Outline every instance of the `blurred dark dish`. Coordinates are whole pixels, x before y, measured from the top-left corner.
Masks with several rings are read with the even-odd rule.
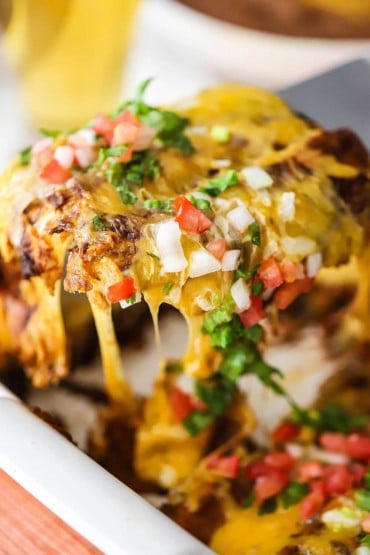
[[[177,0],[181,3],[221,20],[254,29],[272,33],[294,36],[337,39],[341,38],[356,39],[370,38],[370,0],[309,0],[246,0]]]

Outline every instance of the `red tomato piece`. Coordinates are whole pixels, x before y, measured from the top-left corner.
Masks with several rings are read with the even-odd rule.
[[[298,469],[298,475],[300,480],[305,482],[320,478],[323,476],[324,469],[322,464],[316,461],[308,461],[301,464]]]
[[[279,493],[288,485],[289,481],[288,476],[284,473],[276,470],[272,470],[268,475],[264,475],[257,478],[255,485],[255,491],[257,503],[260,503],[266,499],[275,495]]]
[[[361,521],[361,527],[364,532],[369,533],[370,533],[370,514],[365,515]]]
[[[285,452],[271,452],[265,456],[264,461],[266,464],[272,468],[284,471],[290,471],[295,465],[296,461],[289,453]]]
[[[302,501],[300,505],[300,516],[302,521],[308,520],[316,514],[322,506],[325,500],[324,496],[319,490],[314,490],[305,497]]]
[[[347,441],[347,452],[350,457],[356,459],[362,460],[366,460],[370,459],[370,438],[354,433],[348,436]]]
[[[108,288],[107,296],[111,303],[115,303],[124,300],[128,299],[136,293],[136,289],[133,278],[128,276],[121,281],[113,285]]]
[[[301,431],[301,427],[293,423],[289,422],[283,422],[273,431],[271,436],[273,441],[278,443],[282,443],[291,441],[298,437]]]
[[[126,124],[133,125],[137,128],[141,126],[141,124],[138,120],[137,118],[130,110],[126,109],[118,115],[115,119],[113,123],[114,125],[115,126],[119,124]]]
[[[293,282],[297,279],[298,271],[298,265],[289,260],[287,260],[280,264],[280,268],[282,276],[284,280],[284,281],[289,283]]]
[[[133,154],[133,148],[128,148],[118,157],[117,161],[126,163],[130,161],[131,161]]]
[[[194,233],[202,233],[211,227],[212,223],[202,211],[198,209],[184,196],[180,195],[174,200],[173,206],[177,213],[175,219],[178,222],[181,229],[187,231]]]
[[[177,388],[174,388],[169,391],[168,396],[169,403],[172,409],[175,416],[178,420],[182,421],[188,417],[189,415],[193,413],[195,409],[192,401],[192,397],[188,394]]]
[[[253,462],[252,462],[247,465],[246,469],[246,473],[247,479],[251,481],[255,481],[258,477],[266,475],[270,473],[273,471],[270,466],[267,465],[264,461],[265,460],[261,460]]]
[[[266,316],[266,312],[263,307],[263,303],[260,297],[251,296],[251,307],[244,311],[238,314],[239,317],[244,326],[244,327],[248,328],[253,326]]]
[[[52,159],[46,167],[42,171],[40,175],[44,179],[52,183],[58,184],[67,181],[71,175],[70,170],[63,167],[59,164],[57,160]]]
[[[116,125],[113,132],[112,143],[113,146],[120,145],[132,144],[135,140],[138,132],[138,127],[130,123],[125,124],[121,123]]]
[[[347,454],[347,437],[343,434],[332,432],[325,432],[320,435],[319,442],[325,449],[331,452],[339,453],[343,454]]]
[[[217,259],[221,260],[223,257],[225,253],[227,248],[227,244],[225,239],[221,238],[222,239],[218,239],[208,242],[206,246],[207,250],[213,254]]]
[[[115,123],[104,114],[97,114],[94,119],[93,121],[93,125],[92,127],[95,132],[100,135],[111,137],[115,124]]]
[[[360,484],[362,481],[367,471],[365,466],[362,465],[358,463],[352,463],[349,467],[354,480],[355,484]]]
[[[236,455],[223,456],[213,455],[208,459],[206,465],[207,469],[217,472],[217,474],[227,477],[234,477],[238,474],[240,466],[240,457]]]
[[[325,468],[324,473],[324,479],[326,490],[329,494],[343,494],[350,490],[353,484],[354,479],[349,469],[345,465],[341,465],[331,465]]]
[[[316,480],[315,480],[310,483],[310,491],[313,492],[317,492],[321,494],[324,499],[325,500],[326,500],[328,496],[327,494],[326,485],[324,481],[325,480],[320,479]]]
[[[263,261],[258,271],[258,273],[263,282],[263,284],[266,289],[271,288],[275,288],[279,286],[284,282],[283,277],[278,264],[274,258],[270,258]]]
[[[312,287],[314,282],[314,278],[304,278],[295,281],[292,283],[286,283],[281,286],[278,290],[274,296],[274,301],[276,305],[279,309],[283,310],[289,306],[296,298],[302,294],[310,291]]]

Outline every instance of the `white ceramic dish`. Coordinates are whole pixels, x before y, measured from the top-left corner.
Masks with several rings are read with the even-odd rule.
[[[0,467],[40,501],[104,553],[108,555],[198,555],[212,555],[213,552],[175,524],[139,496],[117,480],[72,444],[32,414],[10,393],[0,385]]]

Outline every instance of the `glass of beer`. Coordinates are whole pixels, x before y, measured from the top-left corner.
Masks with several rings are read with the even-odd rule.
[[[22,93],[31,122],[40,127],[59,128],[72,128],[80,125],[89,120],[96,112],[112,110],[119,101],[123,65],[130,41],[138,0],[0,0],[0,14],[4,30],[3,37],[9,60],[20,76]]]

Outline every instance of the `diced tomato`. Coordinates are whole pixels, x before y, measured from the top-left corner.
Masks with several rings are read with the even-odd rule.
[[[178,420],[182,421],[188,417],[189,415],[193,413],[195,409],[193,404],[192,397],[188,394],[177,388],[172,388],[168,394],[168,398],[169,402],[174,414]]]
[[[361,527],[364,532],[369,533],[370,533],[370,514],[368,514],[362,518],[361,523]]]
[[[274,258],[270,258],[263,261],[258,271],[258,273],[262,280],[263,284],[266,289],[271,288],[275,288],[279,286],[284,282],[283,277],[278,264]]]
[[[133,154],[133,148],[128,148],[118,157],[117,161],[126,163],[130,161],[131,161]]]
[[[52,183],[58,184],[67,181],[71,175],[70,170],[63,167],[59,164],[57,160],[52,159],[42,171],[40,175],[44,179]]]
[[[115,303],[124,300],[128,299],[136,293],[136,289],[133,278],[128,276],[121,281],[113,285],[108,288],[107,296],[111,303]]]
[[[319,479],[312,481],[310,484],[310,491],[313,492],[317,492],[326,500],[328,496],[328,493],[326,489],[326,485],[323,479]]]
[[[324,448],[331,452],[346,454],[347,452],[347,437],[343,434],[332,432],[325,432],[320,435],[319,442]]]
[[[236,455],[223,456],[211,455],[207,461],[206,466],[208,469],[217,472],[217,474],[227,477],[234,477],[238,474],[240,466],[240,457]]]
[[[111,138],[115,124],[116,123],[103,114],[97,114],[94,119],[92,128],[97,134],[105,136]]]
[[[275,469],[286,471],[290,471],[295,465],[295,460],[289,453],[285,452],[271,452],[265,456],[264,461],[267,465]]]
[[[293,282],[297,279],[298,273],[298,265],[289,260],[287,260],[280,264],[281,275],[282,274],[284,281],[289,283]]]
[[[324,469],[322,464],[316,461],[308,461],[301,464],[298,469],[298,475],[300,480],[305,482],[320,478],[323,476]]]
[[[135,140],[138,132],[138,126],[128,123],[125,124],[121,123],[116,125],[113,131],[112,144],[113,146],[120,145],[132,144]]]
[[[305,497],[302,501],[300,505],[300,517],[302,521],[308,520],[312,517],[319,511],[323,504],[325,500],[324,496],[319,490],[314,490]]]
[[[289,482],[289,478],[284,472],[273,470],[267,475],[261,476],[257,478],[255,485],[255,489],[256,499],[259,504],[266,499],[273,496],[278,494],[286,487]]]
[[[184,196],[180,195],[174,200],[173,206],[177,213],[175,218],[182,230],[197,233],[202,233],[211,227],[212,223],[202,211],[198,209]]]
[[[355,484],[360,484],[362,481],[366,473],[367,472],[366,467],[361,464],[357,463],[354,463],[350,464],[350,470],[354,480]]]
[[[279,309],[283,310],[289,306],[296,298],[302,294],[310,291],[312,287],[314,282],[314,278],[306,278],[297,280],[292,283],[286,283],[282,285],[274,295],[274,301],[276,305]]]
[[[266,475],[270,473],[271,473],[271,467],[267,465],[264,461],[265,460],[261,460],[253,462],[252,462],[247,465],[246,469],[246,473],[247,479],[251,481],[255,481],[258,477]]]
[[[288,442],[294,440],[300,433],[301,427],[293,423],[289,422],[282,422],[272,433],[271,437],[274,442],[281,443]]]
[[[324,471],[324,479],[326,490],[329,494],[343,494],[350,490],[353,484],[354,479],[349,469],[345,465],[341,465],[331,465],[326,467]]]
[[[133,150],[138,151],[144,150],[148,148],[152,142],[156,134],[156,131],[147,125],[141,124],[139,128],[135,139],[133,145]]]
[[[263,303],[261,297],[251,296],[251,306],[246,310],[238,314],[239,317],[245,328],[249,328],[253,326],[266,316],[266,312],[263,307]]]
[[[370,459],[370,438],[363,436],[354,433],[349,435],[347,439],[347,452],[350,457],[356,459],[362,460],[366,460]]]
[[[221,260],[226,252],[227,244],[225,239],[221,238],[222,239],[218,239],[208,242],[206,246],[207,250],[213,254],[217,259]]]
[[[126,109],[117,116],[114,121],[114,126],[115,126],[119,124],[126,124],[133,125],[138,128],[141,124],[138,120],[137,118],[130,110]]]

